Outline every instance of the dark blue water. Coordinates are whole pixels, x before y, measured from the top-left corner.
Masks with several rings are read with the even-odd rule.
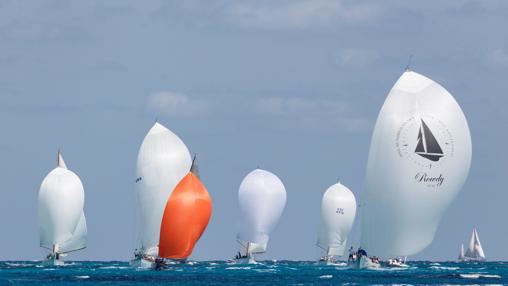
[[[240,266],[221,261],[197,262],[193,264],[176,265],[164,271],[144,270],[137,270],[129,267],[127,262],[71,262],[67,266],[55,268],[42,267],[40,262],[31,262],[18,261],[14,262],[0,262],[0,285],[67,285],[71,284],[88,285],[311,285],[315,284],[324,285],[476,285],[508,285],[508,262],[466,263],[440,262],[410,262],[410,269],[355,270],[337,266],[320,266],[312,262],[296,262],[290,261],[268,262],[250,266]]]

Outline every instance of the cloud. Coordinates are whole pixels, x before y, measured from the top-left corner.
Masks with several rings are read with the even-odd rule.
[[[224,0],[210,1],[189,0],[185,1],[163,1],[158,10],[152,14],[159,19],[165,19],[176,20],[175,24],[184,21],[188,24],[200,27],[221,23],[230,26],[271,30],[326,28],[344,25],[366,25],[376,22],[386,14],[384,6],[372,1],[367,1],[323,0],[291,0],[271,1],[267,0],[249,1],[234,1]],[[185,21],[190,17],[193,21]]]
[[[297,0],[293,1],[284,1],[280,2],[266,1],[236,2],[228,7],[225,14],[229,19],[230,22],[238,23],[245,26],[269,29],[301,29],[317,27],[328,27],[340,24],[359,25],[371,23],[379,19],[382,13],[380,6],[375,3],[360,3],[346,4],[345,1],[337,0]]]
[[[492,67],[508,67],[508,50],[499,48],[492,51],[486,55],[485,60],[486,64]]]
[[[186,95],[170,91],[163,91],[151,94],[148,98],[147,107],[152,111],[160,115],[172,117],[192,117],[205,115],[209,112],[210,108],[209,104],[203,100],[193,99]]]
[[[275,96],[269,97],[259,98],[255,105],[255,111],[264,115],[286,119],[290,119],[292,125],[297,125],[301,127],[313,129],[321,127],[341,128],[349,132],[353,132],[364,131],[371,126],[367,119],[354,115],[351,106],[344,102],[335,100],[314,98],[305,98],[301,97],[293,98]]]
[[[267,97],[258,99],[256,106],[257,111],[266,114],[288,116],[309,115],[320,115],[343,114],[347,109],[347,105],[341,102],[337,102],[329,100],[301,98],[288,98],[275,96],[273,97]]]
[[[374,51],[362,49],[344,49],[337,54],[333,56],[333,62],[340,66],[344,66],[356,68],[360,68],[368,66],[374,63],[378,58],[378,53]]]

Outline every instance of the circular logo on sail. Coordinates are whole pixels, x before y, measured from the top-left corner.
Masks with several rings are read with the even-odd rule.
[[[403,158],[407,158],[416,164],[421,167],[421,171],[414,175],[417,182],[425,183],[429,186],[439,186],[443,183],[444,177],[441,173],[434,174],[433,169],[454,155],[454,140],[449,130],[442,121],[432,116],[427,115],[425,116],[414,116],[405,121],[398,130],[396,140],[396,146],[399,157]]]

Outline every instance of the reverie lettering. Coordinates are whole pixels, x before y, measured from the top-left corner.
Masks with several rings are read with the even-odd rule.
[[[440,175],[436,177],[432,177],[430,176],[425,172],[420,172],[415,175],[415,180],[418,182],[423,183],[433,183],[437,185],[435,186],[440,186],[443,184],[444,178],[441,173]]]

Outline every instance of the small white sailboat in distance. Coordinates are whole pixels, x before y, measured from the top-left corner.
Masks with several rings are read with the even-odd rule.
[[[459,261],[466,262],[470,261],[473,262],[481,262],[486,260],[486,258],[482,247],[479,238],[476,227],[475,229],[474,227],[473,230],[470,240],[468,248],[464,254],[464,248],[462,243],[461,246],[461,251],[459,255]]]
[[[266,252],[270,232],[274,229],[285,207],[286,201],[286,191],[284,186],[280,179],[272,173],[261,169],[256,169],[248,174],[243,180],[239,188],[238,197],[240,208],[243,214],[243,220],[242,229],[238,235],[237,239],[242,248],[235,257],[235,261],[239,264],[252,264],[256,263],[253,255]]]
[[[463,243],[461,243],[461,246],[458,258],[459,261],[461,262],[465,260],[465,256],[464,247]]]
[[[329,265],[335,263],[334,256],[340,256],[344,255],[347,239],[356,216],[356,202],[354,194],[346,187],[339,182],[329,187],[324,194],[321,203],[321,219],[317,242],[317,246],[326,251],[325,255],[318,261]]]
[[[68,253],[86,248],[87,227],[83,209],[84,205],[84,190],[80,179],[75,173],[67,169],[66,165],[60,152],[58,152],[57,161],[57,167],[48,174],[43,181],[40,188],[38,198],[38,213],[40,236],[40,246],[51,251],[47,256],[44,264],[48,266],[62,266],[64,263],[61,258]]]

